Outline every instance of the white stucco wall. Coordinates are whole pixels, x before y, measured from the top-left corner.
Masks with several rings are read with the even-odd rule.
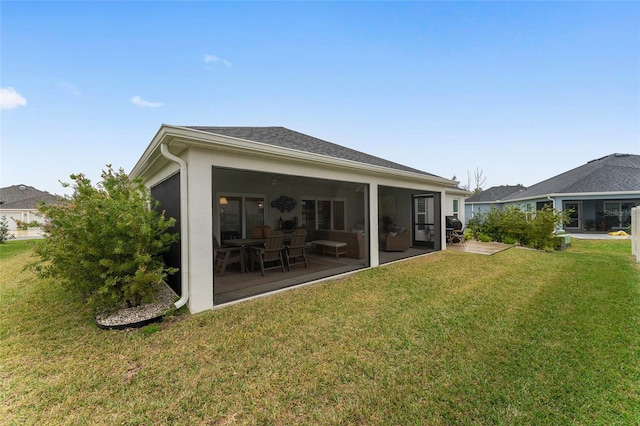
[[[460,221],[464,224],[466,223],[465,216],[466,218],[465,207],[465,199],[464,195],[453,193],[448,192],[445,197],[445,201],[443,207],[444,216],[454,216],[454,200],[458,200],[458,209],[457,214]]]

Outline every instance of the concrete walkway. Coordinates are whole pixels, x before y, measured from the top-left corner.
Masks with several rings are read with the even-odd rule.
[[[39,239],[43,238],[43,230],[37,228],[33,229],[23,230],[13,230],[8,232],[16,237],[11,240],[22,240],[35,239]]]
[[[446,249],[449,250],[470,253],[490,255],[506,250],[515,246],[513,245],[491,242],[486,243],[474,240],[470,240],[464,245],[458,243],[454,244],[447,244]],[[605,233],[582,233],[578,234],[570,233],[571,238],[584,239],[600,240],[615,239],[630,239],[630,236],[612,236]]]
[[[488,243],[472,240],[466,242],[464,245],[459,243],[453,244],[447,244],[446,248],[447,250],[486,255],[491,255],[508,249],[514,247],[514,245],[500,243],[490,242],[486,242]]]
[[[572,233],[568,234],[573,238],[582,239],[598,239],[596,240],[605,239],[630,239],[630,236],[612,236],[605,233]]]

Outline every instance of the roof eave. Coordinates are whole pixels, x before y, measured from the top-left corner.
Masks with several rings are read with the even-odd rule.
[[[507,202],[524,201],[536,199],[547,198],[581,197],[591,197],[595,196],[600,197],[609,197],[619,195],[640,195],[640,190],[636,191],[620,191],[598,192],[590,192],[568,193],[557,193],[543,194],[532,196],[526,197],[522,197],[511,199],[503,200],[503,202]]]
[[[461,188],[448,188],[447,187],[446,192],[452,194],[463,195],[466,197],[467,197],[472,194],[472,192]]]

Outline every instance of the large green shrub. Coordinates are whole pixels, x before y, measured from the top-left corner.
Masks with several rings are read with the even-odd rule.
[[[489,238],[493,241],[510,243],[517,242],[525,246],[542,249],[554,246],[554,231],[568,221],[569,211],[562,212],[548,207],[538,211],[528,217],[527,213],[519,206],[512,205],[501,208],[491,207],[488,211],[478,213],[468,222],[468,227],[472,235],[481,240]]]
[[[526,233],[526,217],[520,209],[514,206],[509,206],[499,209],[492,205],[489,211],[478,213],[469,222],[468,226],[476,237],[483,235],[490,237],[492,241],[502,242],[505,238],[522,242]]]
[[[566,211],[560,212],[554,208],[546,207],[537,211],[529,229],[529,241],[528,245],[537,249],[542,249],[550,247],[555,247],[556,243],[554,231],[559,228],[564,224],[569,222],[569,216],[572,211]]]
[[[157,289],[165,276],[176,271],[164,265],[161,255],[179,237],[167,231],[175,222],[174,218],[168,219],[153,209],[158,205],[152,199],[149,191],[140,180],[130,180],[121,168],[117,173],[108,165],[107,170],[102,172],[102,182],[95,186],[82,174],[72,175],[74,194],[58,205],[40,205],[39,210],[47,220],[44,240],[34,248],[40,260],[34,267],[41,275],[54,277],[82,294],[91,308],[96,312],[109,312],[125,306],[134,306],[154,300],[157,295]]]

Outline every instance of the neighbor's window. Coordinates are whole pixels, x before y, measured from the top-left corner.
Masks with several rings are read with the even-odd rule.
[[[527,220],[532,220],[535,216],[535,208],[533,204],[531,203],[527,203],[525,207],[525,216]]]

